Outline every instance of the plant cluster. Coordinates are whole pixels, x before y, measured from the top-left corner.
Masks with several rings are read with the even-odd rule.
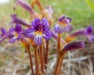
[[[16,41],[20,41],[20,42],[26,49],[28,53],[30,62],[31,72],[32,75],[46,75],[47,69],[50,66],[47,66],[48,61],[49,43],[51,38],[55,39],[57,42],[57,48],[56,52],[57,58],[57,62],[55,66],[54,75],[60,75],[61,73],[61,69],[63,60],[68,51],[73,51],[73,50],[85,48],[84,42],[82,41],[76,41],[75,38],[79,36],[84,36],[88,38],[90,43],[92,43],[92,39],[94,39],[93,30],[92,26],[89,26],[85,29],[81,29],[75,32],[71,33],[69,33],[73,30],[73,26],[69,23],[71,23],[72,19],[63,15],[58,18],[58,22],[55,26],[53,31],[51,28],[53,24],[53,19],[52,15],[54,12],[53,8],[51,6],[47,6],[46,9],[43,9],[43,7],[40,1],[41,0],[33,0],[35,1],[31,3],[31,7],[25,0],[15,0],[16,2],[16,6],[19,6],[23,8],[28,11],[31,18],[30,19],[30,23],[27,22],[20,18],[18,18],[16,14],[11,15],[12,21],[10,24],[12,25],[14,24],[15,26],[10,28],[9,31],[7,31],[3,28],[1,28],[2,35],[1,33],[0,38],[0,43],[6,39],[9,39],[9,43],[15,43]],[[35,60],[35,71],[33,67],[34,65],[34,63],[32,61],[31,50],[30,52],[31,45],[34,50]],[[34,6],[35,3],[39,8],[40,9],[40,13],[38,13],[33,10]],[[63,38],[62,39],[62,34],[64,34]],[[25,27],[25,28],[23,27],[24,25]],[[44,46],[45,45],[47,46]],[[44,48],[45,47],[47,48]]]

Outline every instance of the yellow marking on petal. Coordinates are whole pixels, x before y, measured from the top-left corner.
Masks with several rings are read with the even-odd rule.
[[[62,25],[62,23],[65,28],[66,24],[65,22],[60,22],[59,25]]]
[[[41,31],[37,31],[36,33],[35,31],[35,35],[40,34],[42,35],[43,33]]]
[[[15,34],[13,35],[17,37],[20,35],[17,33]]]

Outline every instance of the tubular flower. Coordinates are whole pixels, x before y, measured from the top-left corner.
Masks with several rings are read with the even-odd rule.
[[[72,20],[72,19],[65,16],[65,15],[61,15],[63,16],[59,17],[58,22],[59,20],[59,23],[55,25],[55,32],[60,34],[64,32],[71,32],[73,29],[72,25],[70,25],[70,23]]]
[[[81,41],[77,41],[75,42],[71,42],[64,46],[63,51],[63,52],[70,51],[77,49],[85,48],[84,44],[85,43]]]
[[[14,24],[19,24],[29,27],[31,27],[31,25],[22,19],[18,18],[17,15],[13,14],[15,15],[11,15],[11,17],[13,21],[12,20],[11,24],[16,23]]]
[[[25,32],[26,36],[30,38],[33,38],[34,43],[37,45],[41,45],[45,40],[49,40],[52,36],[52,33],[51,33],[48,21],[46,18],[42,18],[40,22],[40,19],[38,18],[32,21],[32,28],[27,29]]]
[[[22,7],[31,13],[35,13],[34,12],[30,5],[24,0],[14,0],[18,3],[16,4]]]
[[[22,27],[20,25],[16,24],[15,28],[11,27],[13,28],[10,28],[9,33],[10,40],[9,43],[13,43],[17,40],[18,42],[20,40],[22,33],[21,35]]]
[[[80,35],[85,36],[89,39],[90,44],[91,42],[92,44],[92,39],[94,39],[93,30],[92,26],[88,26],[86,29],[80,30],[73,33],[67,36],[66,38],[71,38],[72,37],[73,38],[78,36],[82,36]]]
[[[3,28],[1,28],[2,35],[1,33],[0,38],[0,45],[1,43],[1,42],[5,40],[7,37],[7,33],[5,29]]]

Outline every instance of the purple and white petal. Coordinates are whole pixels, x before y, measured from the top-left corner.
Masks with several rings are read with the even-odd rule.
[[[43,34],[43,38],[46,40],[50,40],[52,36],[52,32],[51,31],[47,31]]]
[[[69,24],[70,22],[71,24],[72,19],[68,17],[67,16],[65,23]]]
[[[63,15],[59,17],[58,20],[59,22],[64,21],[64,20],[66,17],[67,16]]]
[[[55,33],[59,33],[60,34],[66,31],[67,28],[65,27],[63,28],[57,24],[56,26],[55,24]]]
[[[63,51],[63,52],[70,51],[78,49],[85,48],[84,43],[85,42],[79,41],[75,42],[71,42],[64,46]]]
[[[37,34],[34,39],[35,40],[33,40],[36,45],[41,45],[43,43],[42,36],[39,34]]]
[[[47,19],[46,18],[42,18],[41,23],[45,28],[47,31],[49,28],[49,23]]]
[[[16,41],[17,37],[12,37],[9,42],[10,43],[14,43]]]
[[[25,35],[30,38],[33,38],[35,36],[35,32],[33,28],[30,28],[25,30]]]
[[[31,13],[33,13],[34,12],[32,8],[26,1],[27,0],[15,0],[19,6],[23,7],[25,9]]]
[[[32,21],[32,27],[34,28],[40,24],[40,20],[41,19],[37,18],[36,19]]]
[[[13,20],[10,24],[16,23],[14,24],[19,24],[29,27],[31,27],[31,25],[22,19],[18,18],[17,15],[13,14],[15,15],[11,15],[12,20]]]
[[[73,30],[73,26],[72,25],[68,25],[67,28],[67,32],[71,32]]]

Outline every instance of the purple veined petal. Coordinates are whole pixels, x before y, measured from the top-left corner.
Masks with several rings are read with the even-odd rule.
[[[49,28],[49,23],[47,19],[46,18],[42,18],[41,22],[42,26],[43,24],[45,28],[47,31]]]
[[[37,18],[36,19],[32,21],[32,27],[34,28],[40,24],[40,20],[41,19]]]
[[[79,41],[75,42],[71,42],[64,46],[63,51],[63,52],[70,51],[78,49],[85,48],[84,43],[85,42]]]
[[[64,32],[66,30],[60,26],[58,24],[56,25],[55,26],[55,33],[59,33],[60,34]]]
[[[22,34],[20,33],[17,38],[17,41],[19,41],[21,37]]]
[[[13,28],[12,26],[9,31],[10,32],[14,32],[15,30],[14,26]]]
[[[10,43],[14,43],[16,41],[17,37],[12,37],[9,42]]]
[[[9,24],[14,24],[12,23],[18,24],[25,25],[23,26],[31,27],[31,25],[22,19],[18,18],[16,14],[12,15],[11,16],[12,20],[14,20]]]
[[[87,26],[86,31],[87,35],[92,35],[93,31],[93,27],[91,26]]]
[[[30,38],[33,38],[35,36],[35,32],[33,28],[30,28],[25,30],[25,35]]]
[[[1,37],[5,35],[6,34],[6,30],[3,28],[1,28],[2,35],[1,33],[0,37]]]
[[[47,31],[43,34],[43,38],[46,40],[50,40],[52,36],[52,32],[51,31]]]
[[[75,36],[79,36],[83,35],[81,36],[86,35],[86,30],[84,28],[83,30],[79,30],[75,32],[68,35],[68,36],[77,37]]]
[[[68,25],[67,28],[67,32],[71,32],[73,30],[73,26],[72,25]]]
[[[3,38],[0,38],[1,40],[0,39],[0,44],[6,39],[8,38],[6,36],[5,38],[1,39]]]
[[[68,17],[67,16],[65,23],[69,24],[70,22],[71,24],[72,19]]]
[[[17,3],[19,5],[31,13],[33,13],[34,12],[31,6],[24,0],[15,0]]]
[[[67,16],[63,15],[61,16],[60,16],[58,20],[59,22],[63,21],[66,17]]]
[[[16,24],[15,29],[16,32],[20,33],[22,31],[22,27],[18,24]]]
[[[40,45],[43,43],[42,36],[39,34],[37,34],[34,38],[34,40],[33,40],[35,44]]]

